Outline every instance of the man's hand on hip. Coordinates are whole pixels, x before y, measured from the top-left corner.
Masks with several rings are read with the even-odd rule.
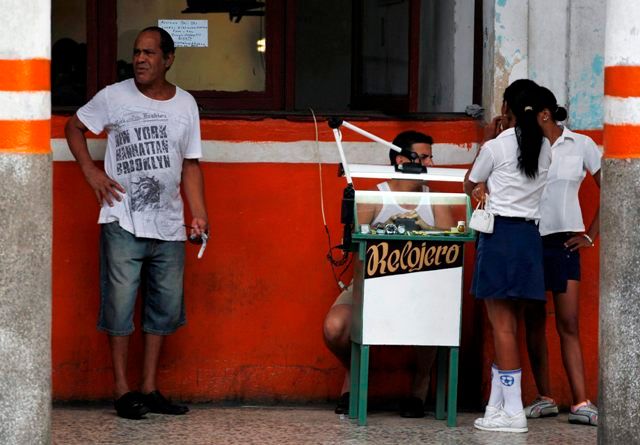
[[[120,194],[126,193],[125,189],[117,182],[108,177],[104,171],[92,165],[88,170],[84,171],[85,177],[95,194],[100,205],[102,205],[103,201],[106,201],[110,207],[113,207],[113,199],[119,201],[123,200]]]

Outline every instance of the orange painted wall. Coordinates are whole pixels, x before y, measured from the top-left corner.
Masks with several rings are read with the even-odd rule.
[[[250,165],[215,163],[202,163],[213,236],[203,260],[196,261],[196,248],[188,246],[185,287],[188,324],[167,340],[160,366],[159,385],[172,397],[193,401],[316,402],[337,397],[343,373],[338,363],[325,348],[322,339],[322,321],[338,292],[325,258],[327,243],[320,215],[318,165],[309,164],[262,163]],[[112,382],[107,337],[94,329],[99,303],[98,274],[98,205],[74,162],[54,162],[53,317],[53,392],[55,400],[89,400],[110,398]],[[460,406],[478,407],[486,388],[491,349],[483,307],[464,293],[460,385]],[[203,120],[203,138],[230,141],[289,141],[313,139],[313,123],[266,120],[254,122]],[[409,387],[412,356],[411,348],[373,348],[372,357],[371,397],[387,399],[406,393]],[[583,258],[583,299],[581,318],[590,397],[597,394],[597,249],[591,249]],[[390,121],[357,123],[387,139],[406,128],[418,128],[434,135],[437,141],[463,144],[479,140],[481,132],[474,120],[421,123]],[[323,176],[326,213],[334,243],[340,240],[339,209],[344,179],[336,177],[336,165],[323,165]],[[553,390],[563,404],[571,402],[560,362],[556,335],[550,330]],[[130,375],[132,383],[140,379],[141,336],[132,336]],[[585,213],[595,212],[594,184],[582,188]],[[469,288],[474,248],[470,244],[466,252],[465,290]],[[53,117],[53,138],[61,138],[65,117]],[[524,396],[532,398],[535,392],[525,369]],[[331,133],[321,128],[320,140],[331,141]],[[457,190],[450,184],[440,184],[442,191]],[[345,140],[361,140],[345,132]]]

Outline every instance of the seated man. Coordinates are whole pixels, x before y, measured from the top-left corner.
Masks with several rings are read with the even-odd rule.
[[[335,410],[336,414],[348,413],[350,378],[350,334],[352,315],[352,287],[350,286],[341,293],[327,314],[324,324],[324,339],[327,346],[345,367],[346,373],[341,391],[341,395]],[[402,206],[394,202],[358,208],[358,223],[368,223],[373,227],[379,224],[386,224],[395,221],[399,218],[411,218],[421,230],[436,227],[448,229],[455,223],[448,206],[421,205],[417,206]],[[424,417],[424,404],[429,386],[431,369],[435,358],[436,347],[416,347],[417,361],[412,386],[411,397],[402,401],[400,409],[401,417]],[[418,162],[427,167],[432,166],[432,138],[425,134],[413,131],[407,131],[399,134],[392,143],[404,150],[400,153],[390,149],[389,156],[392,165],[414,162]],[[378,184],[377,188],[381,191],[427,192],[429,190],[424,181],[414,180],[394,179]]]

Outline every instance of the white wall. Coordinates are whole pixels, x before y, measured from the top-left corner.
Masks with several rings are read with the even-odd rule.
[[[486,110],[485,121],[499,113],[504,88],[515,79],[528,77],[552,90],[556,96],[560,105],[564,105],[569,111],[568,126],[574,129],[597,129],[602,127],[603,109],[605,1],[597,0],[490,0],[485,2],[484,20],[483,89],[483,104]]]

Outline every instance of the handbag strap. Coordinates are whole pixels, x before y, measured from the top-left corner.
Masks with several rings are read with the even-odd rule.
[[[487,192],[485,195],[485,199],[483,200],[478,200],[478,202],[475,208],[475,210],[481,209],[485,209],[486,202],[488,201],[489,195]]]

